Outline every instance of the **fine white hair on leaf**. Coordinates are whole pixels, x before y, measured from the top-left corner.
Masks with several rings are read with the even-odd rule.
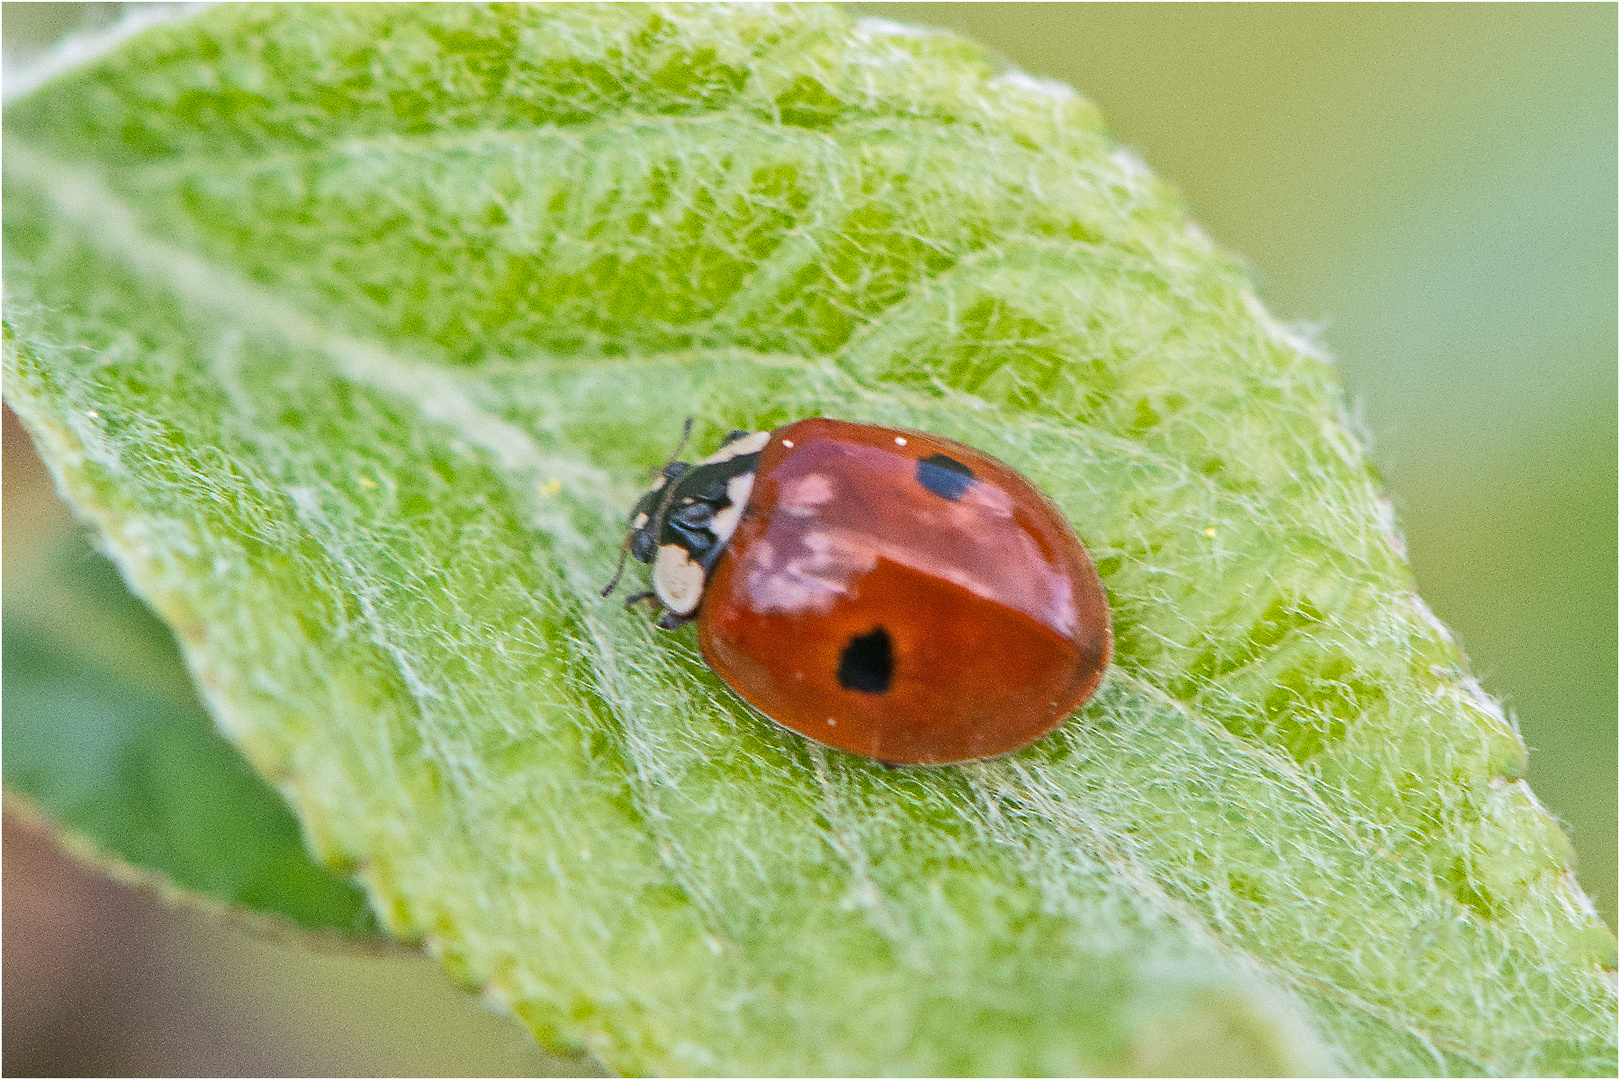
[[[1004,73],[990,80],[987,85],[992,89],[1006,88],[1047,98],[1065,103],[1077,100],[1079,96],[1072,87],[1059,81],[1033,76],[1018,69]]]
[[[931,27],[903,23],[875,16],[863,16],[855,20],[852,26],[852,36],[858,41],[867,41],[888,37],[919,39],[941,36],[942,32]]]

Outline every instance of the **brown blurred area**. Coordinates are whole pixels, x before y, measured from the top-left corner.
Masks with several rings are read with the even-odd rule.
[[[209,998],[165,947],[169,929],[185,917],[159,908],[152,898],[78,865],[60,851],[44,826],[9,811],[4,819],[0,897],[3,913],[4,994],[0,1001],[4,1038],[0,1046],[0,1068],[6,1076],[199,1075],[269,1075],[296,1069],[296,1063],[278,1059],[272,1048],[235,1037],[217,999]]]
[[[454,988],[429,958],[405,952],[379,953],[270,938],[218,916],[168,904],[147,890],[122,884],[64,854],[43,824],[9,809],[5,816],[0,881],[3,927],[4,994],[0,999],[0,1072],[8,1076],[97,1076],[602,1075],[598,1070],[546,1056],[516,1022],[484,1009],[475,998]]]

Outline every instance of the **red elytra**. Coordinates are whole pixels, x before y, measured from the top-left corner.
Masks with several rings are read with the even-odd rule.
[[[670,628],[695,618],[703,656],[720,677],[764,716],[815,741],[891,764],[947,764],[1015,751],[1058,726],[1095,691],[1109,661],[1112,643],[1107,599],[1092,561],[1060,513],[1020,474],[987,454],[938,436],[827,419],[806,419],[768,433],[734,433],[718,453],[694,466],[672,461],[632,514],[627,549],[654,566],[652,594],[665,609],[659,623]]]

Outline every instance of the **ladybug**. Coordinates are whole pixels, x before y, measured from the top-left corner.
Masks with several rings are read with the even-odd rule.
[[[816,417],[762,432],[733,431],[713,455],[693,464],[671,459],[631,513],[624,551],[651,567],[651,589],[625,601],[649,600],[662,609],[657,624],[671,630],[695,619],[703,658],[722,679],[765,717],[815,741],[894,765],[939,765],[1011,753],[1055,728],[1094,692],[1111,657],[1112,640],[1107,599],[1093,562],[1060,513],[1020,474],[991,456],[939,436]]]

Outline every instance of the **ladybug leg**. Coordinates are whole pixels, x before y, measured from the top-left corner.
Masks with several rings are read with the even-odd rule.
[[[660,614],[657,623],[659,627],[666,630],[676,630],[691,620],[692,616],[684,616],[667,609]]]
[[[690,615],[681,615],[666,608],[659,614],[656,625],[665,630],[675,630],[691,621],[694,616]],[[625,600],[625,607],[628,608],[642,601],[649,601],[656,607],[663,606],[654,591],[648,591],[629,596]]]

